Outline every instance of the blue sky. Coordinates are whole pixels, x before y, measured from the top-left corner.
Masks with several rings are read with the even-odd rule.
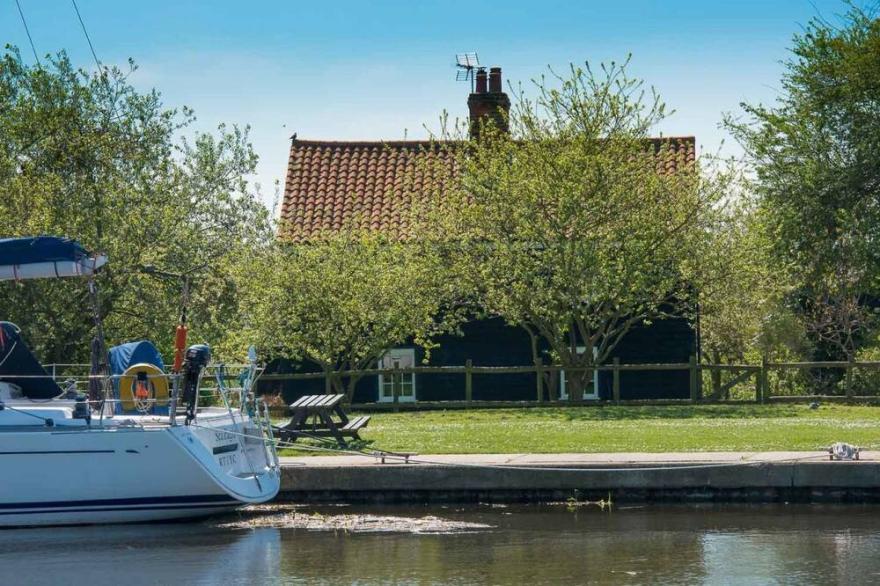
[[[717,126],[724,111],[737,111],[741,100],[772,102],[779,86],[780,61],[786,58],[792,35],[817,14],[832,19],[846,10],[839,0],[617,1],[510,0],[503,2],[445,0],[375,1],[165,1],[77,0],[100,60],[121,65],[131,56],[140,66],[132,81],[141,88],[157,87],[168,106],[191,106],[199,117],[194,129],[209,130],[221,122],[252,125],[252,142],[261,159],[257,177],[269,202],[274,180],[284,178],[290,134],[313,139],[393,139],[425,137],[424,124],[435,127],[441,111],[464,118],[469,86],[455,80],[454,53],[477,50],[484,65],[503,66],[505,80],[526,83],[550,67],[565,68],[569,62],[621,60],[632,53],[630,72],[656,87],[675,114],[657,129],[667,135],[695,135],[703,151],[717,151],[727,135]],[[65,49],[77,65],[95,69],[70,0],[19,0],[40,55]],[[30,63],[33,58],[14,0],[0,0],[0,41],[17,45]],[[725,153],[739,152],[728,138]]]

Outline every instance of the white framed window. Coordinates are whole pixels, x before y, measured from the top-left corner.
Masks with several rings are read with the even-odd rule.
[[[599,383],[599,371],[594,369],[591,383],[584,389],[583,398],[587,400],[597,400],[599,397],[598,393]],[[569,397],[566,384],[567,383],[565,371],[561,369],[560,374],[560,387],[559,398],[566,401]],[[586,346],[578,346],[576,349],[579,354],[583,354],[586,350]],[[595,359],[598,354],[597,348],[593,347],[593,355]]]
[[[415,350],[411,348],[400,348],[389,350],[380,360],[378,365],[379,369],[410,368],[415,366]],[[400,373],[399,376],[398,402],[416,402],[416,378],[414,373]],[[378,400],[382,402],[394,402],[394,381],[392,376],[385,376],[380,374],[378,378],[378,389],[379,393]]]

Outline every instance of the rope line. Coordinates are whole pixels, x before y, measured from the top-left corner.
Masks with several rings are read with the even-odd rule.
[[[53,418],[41,416],[31,412],[13,407],[4,402],[0,401],[2,405],[2,410],[8,410],[25,415],[41,420],[48,427],[72,427],[63,424],[59,426],[55,422]]]
[[[689,464],[664,466],[597,468],[583,468],[544,466],[524,466],[508,464],[487,464],[456,462],[448,462],[409,457],[392,452],[380,450],[371,452],[363,450],[328,448],[317,446],[311,446],[278,440],[274,440],[276,447],[312,451],[328,452],[336,454],[344,454],[375,458],[383,457],[387,459],[417,464],[484,469],[518,470],[529,471],[570,472],[586,472],[601,473],[635,471],[650,471],[694,470],[748,466],[758,466],[770,463],[790,463],[827,458],[826,454],[793,457],[770,461],[750,461],[718,462],[702,464]],[[304,437],[327,442],[326,438],[321,438],[302,432],[296,432]],[[244,434],[248,438],[269,442],[268,438]]]
[[[1,365],[2,367],[12,354],[12,353],[15,349],[18,343],[17,339],[11,346],[9,350],[4,357],[0,361],[0,367]]]
[[[768,461],[740,460],[742,461],[658,466],[644,466],[601,468],[583,468],[548,466],[526,466],[507,464],[489,464],[443,461],[409,457],[388,451],[381,450],[371,451],[333,448],[318,446],[312,446],[234,431],[223,429],[225,433],[267,443],[274,443],[276,448],[288,448],[306,451],[351,455],[372,458],[384,458],[389,460],[415,464],[430,465],[463,468],[578,473],[658,472],[680,470],[694,470],[758,466],[773,463],[793,463],[828,458],[823,454],[814,454]],[[4,408],[34,417],[47,423],[51,420],[5,404]],[[216,427],[200,425],[192,421],[190,427],[217,431]],[[303,437],[324,442],[329,440],[300,432]]]

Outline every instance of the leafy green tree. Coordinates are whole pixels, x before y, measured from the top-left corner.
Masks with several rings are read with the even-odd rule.
[[[140,93],[128,82],[129,73],[112,67],[92,76],[74,68],[63,52],[40,67],[24,66],[16,49],[10,47],[0,60],[0,232],[5,237],[45,234],[70,236],[91,249],[107,253],[111,261],[99,278],[100,300],[108,343],[146,337],[157,341],[164,352],[170,353],[175,322],[181,308],[181,279],[158,279],[154,269],[193,276],[189,306],[194,339],[214,341],[237,319],[238,307],[234,285],[223,268],[242,250],[270,237],[269,215],[246,180],[257,163],[245,130],[221,127],[216,135],[198,134],[190,141],[177,138],[193,119],[191,111],[166,109],[156,91]],[[60,362],[87,360],[92,323],[84,285],[67,281],[32,281],[0,284],[0,316],[22,326],[44,360]]]
[[[552,358],[568,370],[572,397],[578,399],[592,376],[590,369],[606,361],[619,341],[634,326],[672,314],[684,315],[693,308],[696,261],[725,182],[705,176],[675,141],[649,140],[651,130],[666,116],[666,108],[656,93],[646,91],[641,81],[627,77],[624,66],[612,65],[599,71],[572,66],[569,76],[536,81],[536,98],[529,98],[520,90],[514,97],[510,118],[510,135],[485,122],[478,140],[467,142],[461,128],[446,132],[447,148],[456,165],[438,164],[432,172],[452,171],[440,182],[426,215],[425,231],[434,227],[438,238],[462,243],[461,272],[471,274],[469,281],[479,288],[484,309],[526,329],[533,340],[533,359],[540,364],[540,341],[550,347]]]
[[[412,341],[430,350],[432,336],[453,330],[462,318],[455,301],[456,287],[448,278],[444,263],[436,247],[416,242],[394,241],[377,232],[346,227],[309,244],[295,245],[280,243],[263,250],[239,265],[238,277],[248,318],[245,337],[264,354],[317,364],[332,383],[335,392],[345,392],[350,400],[360,376],[332,376],[335,372],[371,369],[388,349]]]
[[[712,364],[755,363],[766,357],[771,360],[798,360],[810,355],[802,318],[790,307],[792,280],[786,266],[777,262],[772,253],[773,242],[769,235],[762,209],[748,195],[731,199],[720,209],[700,251],[701,269],[695,273],[698,294],[701,359]],[[722,370],[709,370],[710,396],[722,399]],[[747,182],[742,187],[750,188]]]
[[[880,65],[880,18],[853,5],[840,25],[814,18],[801,34],[795,36],[791,57],[785,64],[778,101],[771,105],[743,104],[744,118],[727,117],[726,125],[744,146],[756,172],[756,188],[774,240],[775,261],[792,269],[802,314],[814,339],[832,355],[852,357],[864,337],[873,326],[873,314],[865,300],[880,295],[880,250],[876,245],[880,236]]]
[[[729,202],[720,210],[701,250],[703,268],[699,273],[699,313],[703,358],[712,363],[739,362],[760,357],[762,333],[775,313],[779,311],[791,286],[784,266],[773,265],[771,257],[772,242],[765,227],[761,211],[749,197],[741,197]]]

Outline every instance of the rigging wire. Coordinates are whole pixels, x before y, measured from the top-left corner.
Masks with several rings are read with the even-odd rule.
[[[383,457],[388,460],[417,464],[463,468],[492,469],[546,472],[564,472],[568,473],[581,472],[603,473],[622,472],[654,472],[678,470],[694,470],[752,466],[758,466],[769,463],[768,461],[743,460],[728,462],[715,462],[700,464],[680,464],[645,466],[596,468],[598,467],[582,468],[550,466],[536,466],[501,464],[454,462],[422,459],[379,450],[372,452],[351,449],[343,450],[318,446],[309,446],[276,440],[279,447],[310,451],[342,453],[367,457]],[[825,454],[817,455],[810,455],[787,458],[773,461],[775,463],[788,463],[827,458]],[[307,438],[308,434],[301,434]]]
[[[76,0],[71,0],[81,27],[90,49],[91,53],[98,68],[99,72],[103,69],[103,67],[97,55],[91,39],[77,4]]]
[[[15,0],[16,5],[18,9],[22,23],[26,32],[30,45],[38,67],[41,68],[41,63],[30,31],[28,26],[19,0]]]
[[[270,439],[261,435],[255,435],[224,429],[225,433],[260,442],[273,443],[279,448],[290,448],[298,450],[338,454],[346,454],[374,458],[381,457],[388,460],[414,464],[431,465],[458,468],[492,469],[547,472],[586,473],[653,472],[709,469],[760,466],[770,463],[792,463],[827,458],[825,455],[814,454],[784,458],[770,462],[761,460],[743,460],[728,462],[715,462],[700,464],[679,464],[629,467],[583,468],[548,466],[531,466],[503,464],[493,464],[454,462],[424,459],[381,450],[370,451],[355,449],[347,449],[299,444],[278,439]],[[48,426],[56,426],[52,418],[47,418],[4,404],[3,408],[42,420]],[[193,421],[189,427],[216,431],[217,427],[200,425]],[[299,431],[301,436],[324,442],[328,440]]]

